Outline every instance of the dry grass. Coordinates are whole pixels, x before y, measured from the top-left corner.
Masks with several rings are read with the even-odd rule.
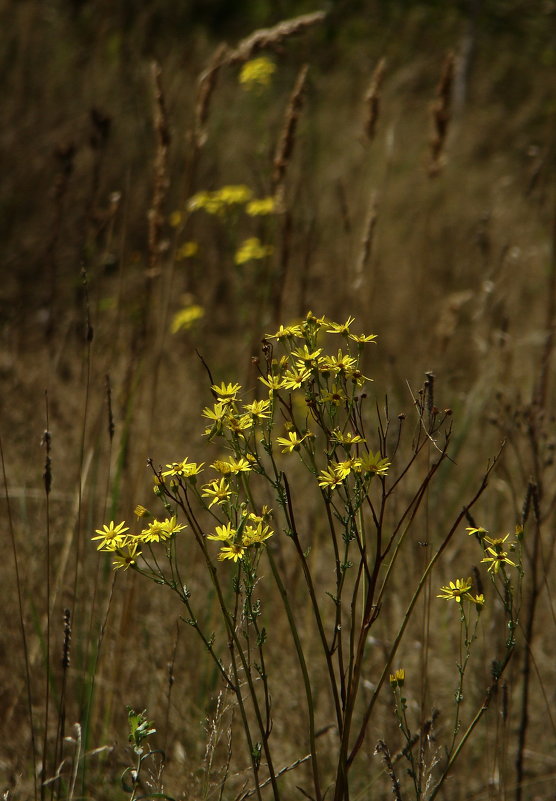
[[[454,110],[450,94],[455,62],[444,53],[459,45],[463,26],[448,18],[435,39],[417,13],[407,21],[406,41],[422,32],[430,50],[401,52],[377,35],[370,53],[365,39],[335,40],[330,64],[319,13],[247,35],[236,47],[209,42],[200,34],[159,54],[155,66],[131,35],[94,36],[91,19],[29,1],[14,13],[7,94],[9,102],[1,144],[14,166],[0,197],[4,218],[0,430],[6,475],[2,504],[6,545],[13,535],[19,578],[9,546],[0,574],[3,587],[1,705],[4,730],[0,772],[7,797],[120,797],[119,776],[128,763],[126,704],[148,711],[158,730],[156,744],[168,753],[164,784],[175,798],[216,797],[224,774],[237,789],[246,781],[248,760],[233,737],[237,717],[208,659],[203,659],[171,595],[129,573],[115,577],[89,541],[101,521],[127,518],[152,493],[146,458],[158,465],[177,459],[207,460],[198,414],[212,400],[203,358],[217,381],[239,379],[252,394],[261,334],[311,310],[342,320],[353,314],[362,328],[380,334],[366,373],[373,377],[377,405],[417,426],[415,402],[428,370],[434,372],[434,406],[453,410],[452,464],[444,465],[418,519],[420,530],[374,633],[364,680],[375,682],[412,581],[422,572],[428,551],[473,492],[503,439],[507,446],[472,516],[495,532],[528,516],[527,579],[518,649],[496,698],[445,793],[449,799],[546,799],[554,775],[552,693],[555,684],[551,579],[554,574],[554,366],[555,186],[548,69],[514,64],[503,35],[477,30],[464,107]],[[461,529],[436,572],[399,661],[418,679],[407,692],[417,728],[438,708],[440,734],[454,693],[452,619],[448,612],[428,629],[436,588],[456,575],[470,575],[477,556]],[[273,733],[288,794],[309,775],[303,707],[293,689],[299,679],[284,656],[291,640],[278,615],[269,659],[285,680],[274,688],[277,717]],[[394,775],[401,743],[387,693],[380,697],[352,798],[392,798]],[[242,183],[261,196],[280,191],[279,216],[228,220],[184,210],[192,193]],[[271,87],[257,96],[244,92],[236,82],[241,62],[269,48],[278,68]],[[492,646],[504,640],[495,614],[477,646],[476,685],[468,689],[477,704],[489,682]],[[304,499],[304,525],[322,587],[330,580],[326,560],[318,554],[319,510],[301,480],[295,491]],[[189,554],[188,583],[202,603],[207,628],[216,627],[216,605],[199,557]],[[317,659],[299,570],[281,554],[291,596],[299,601],[308,654]],[[233,256],[240,242],[252,235],[275,246],[273,256],[237,268]],[[333,752],[332,709],[317,668],[319,741]],[[205,317],[190,331],[169,334],[171,315],[193,301],[205,307]],[[199,255],[179,261],[179,246],[195,240]],[[38,779],[53,777],[64,760],[63,779],[39,791]],[[184,216],[178,228],[169,225],[169,214],[179,208]],[[35,782],[29,716],[34,722]],[[73,758],[107,745],[84,762]],[[19,588],[26,654],[19,624]],[[430,142],[431,101],[435,130]]]

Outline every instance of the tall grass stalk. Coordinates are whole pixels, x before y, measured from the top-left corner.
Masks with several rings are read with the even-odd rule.
[[[34,797],[35,801],[39,798],[37,754],[37,746],[35,736],[35,724],[33,710],[33,699],[31,677],[31,668],[25,623],[25,618],[23,600],[23,586],[22,586],[17,547],[8,488],[8,483],[2,438],[0,434],[0,456],[2,464],[2,475],[6,506],[8,527],[13,557],[16,591],[18,602],[18,620],[21,637],[24,660],[23,661],[28,720],[28,727],[30,742]]]

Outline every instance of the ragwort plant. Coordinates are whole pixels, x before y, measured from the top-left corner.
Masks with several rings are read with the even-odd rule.
[[[452,413],[438,410],[433,404],[431,379],[416,401],[417,427],[409,433],[403,414],[391,421],[388,406],[377,408],[374,428],[368,424],[365,387],[372,380],[362,372],[364,350],[375,346],[376,336],[353,333],[353,317],[339,324],[309,313],[300,322],[284,326],[263,338],[263,358],[258,363],[258,397],[248,401],[238,383],[215,383],[208,369],[214,403],[203,410],[206,440],[221,447],[222,454],[208,465],[184,458],[158,469],[150,459],[155,493],[165,509],[165,516],[154,516],[145,506],[137,506],[135,526],[112,522],[95,533],[99,550],[111,553],[114,569],[131,569],[176,594],[185,610],[183,619],[195,630],[239,712],[252,774],[252,785],[237,797],[261,796],[265,787],[279,800],[283,774],[308,760],[312,785],[302,793],[318,801],[327,795],[337,801],[349,798],[354,765],[365,759],[365,742],[382,685],[389,683],[395,695],[395,715],[404,740],[402,753],[409,762],[407,793],[417,799],[434,798],[486,709],[513,651],[518,615],[521,529],[512,560],[504,539],[490,538],[484,529],[473,527],[494,592],[501,604],[508,633],[502,654],[493,662],[492,680],[477,711],[463,713],[464,684],[486,594],[472,591],[471,579],[457,579],[442,587],[438,598],[456,601],[460,612],[460,639],[454,719],[444,747],[435,744],[432,732],[436,715],[414,735],[401,692],[406,674],[402,668],[389,672],[423,589],[430,584],[431,571],[486,486],[491,464],[473,495],[440,538],[410,593],[378,673],[371,676],[368,664],[370,633],[394,589],[392,579],[403,560],[404,548],[440,466],[448,460]],[[309,756],[284,767],[273,743],[273,724],[282,711],[274,704],[272,688],[280,681],[269,658],[274,610],[264,607],[259,584],[274,581],[290,631],[305,698]],[[282,558],[290,552],[298,562],[327,681],[334,722],[334,764],[321,744],[316,696],[316,666],[300,627],[300,608],[289,589]],[[301,469],[320,504],[325,552],[331,554],[333,581],[325,588],[312,556],[304,514],[295,483]],[[221,628],[212,632],[198,622],[202,601],[190,588],[181,539],[200,552],[218,604]],[[401,798],[402,786],[387,745],[380,739],[376,752],[383,756],[395,798]],[[408,433],[411,443],[408,450],[401,447]]]

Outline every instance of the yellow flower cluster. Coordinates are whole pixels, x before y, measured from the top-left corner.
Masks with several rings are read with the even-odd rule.
[[[101,551],[110,552],[114,555],[113,569],[126,569],[135,564],[141,553],[141,545],[168,540],[187,526],[177,523],[176,515],[164,520],[154,520],[145,527],[140,533],[134,534],[126,533],[130,531],[123,521],[117,525],[112,521],[96,531],[96,536],[92,536],[92,540],[100,540],[97,550]],[[143,507],[140,507],[142,513],[137,517],[143,517]]]
[[[186,204],[189,211],[205,210],[208,214],[223,215],[232,208],[245,205],[252,199],[253,193],[251,189],[244,185],[228,185],[214,191],[201,191],[191,197]]]
[[[219,386],[213,385],[212,390],[217,400],[212,408],[206,407],[201,414],[210,421],[212,425],[203,432],[211,438],[227,431],[236,436],[244,436],[244,432],[249,432],[256,426],[262,424],[271,417],[270,400],[254,401],[248,404],[240,404],[237,396],[241,388],[239,384],[223,384]],[[221,473],[237,472],[251,469],[249,462],[244,458],[237,462],[233,458],[229,463],[223,462],[216,462],[217,468]],[[241,469],[236,465],[242,465]]]
[[[496,575],[505,564],[513,567],[517,567],[516,563],[509,558],[508,551],[515,551],[516,547],[516,543],[512,542],[508,544],[508,550],[506,550],[504,546],[510,535],[508,533],[503,537],[494,538],[487,536],[489,532],[483,528],[467,527],[468,534],[475,536],[480,542],[484,550],[485,556],[480,562],[488,564],[488,571]],[[522,538],[523,532],[523,526],[516,526],[516,538],[518,541]]]
[[[363,476],[364,478],[369,479],[376,475],[379,476],[386,476],[391,463],[387,458],[383,458],[378,451],[375,455],[371,450],[367,454],[361,457],[352,458],[336,463],[330,463],[328,470],[323,470],[319,476],[319,486],[323,489],[333,489],[342,484],[344,481],[352,472]]]
[[[252,217],[267,216],[276,213],[278,209],[276,199],[272,196],[253,198],[253,192],[247,185],[227,185],[217,190],[211,191],[201,191],[192,196],[187,202],[186,207],[189,212],[203,210],[210,214],[223,216],[230,209],[244,206],[247,214]],[[173,211],[169,218],[170,225],[177,228],[183,221],[183,214],[179,211]],[[197,252],[196,242],[186,243],[187,257]]]
[[[193,497],[218,520],[214,534],[198,536],[222,543],[218,559],[236,561],[251,559],[252,547],[260,548],[273,533],[269,526],[271,510],[264,508],[260,514],[254,509],[250,483],[256,475],[268,477],[269,462],[278,471],[275,461],[296,454],[308,466],[318,488],[327,495],[337,488],[347,495],[353,491],[362,498],[374,477],[386,478],[391,462],[383,452],[372,452],[357,425],[357,415],[353,414],[360,387],[370,380],[361,370],[360,361],[366,343],[373,343],[377,336],[352,333],[353,318],[337,323],[309,312],[305,318],[267,335],[267,367],[259,375],[264,397],[244,400],[240,384],[233,382],[211,385],[214,403],[201,412],[208,424],[204,433],[211,440],[218,439],[226,452],[210,464],[217,477],[198,487],[197,479],[205,463],[190,462],[188,458],[168,464],[165,469],[155,473],[155,493],[164,500],[169,514],[180,507],[191,525]],[[174,514],[165,520],[149,522],[139,535],[130,535],[124,523],[106,526],[97,532],[101,549],[117,553],[118,567],[133,565],[142,545],[151,545],[168,540],[182,528]],[[182,310],[180,328],[203,313],[199,306]],[[287,410],[284,435],[276,436],[276,411]],[[343,348],[326,351],[325,339],[339,336],[344,340]],[[282,348],[282,355],[272,358],[272,339]],[[138,506],[137,518],[149,517],[146,509]],[[194,531],[202,532],[204,526],[200,522]]]
[[[219,561],[230,560],[237,561],[243,558],[250,547],[260,545],[274,533],[270,527],[266,525],[263,518],[252,513],[248,513],[241,521],[238,527],[234,528],[230,523],[215,527],[215,534],[208,535],[206,539],[220,542],[221,548],[218,557]]]
[[[290,352],[288,359],[278,364],[276,373],[259,378],[270,389],[274,391],[281,389],[296,390],[316,382],[319,386],[319,393],[316,402],[340,406],[348,400],[344,385],[347,380],[359,387],[371,379],[364,375],[359,366],[359,351],[355,354],[345,353],[339,348],[336,354],[324,354],[323,350],[306,341],[303,345]],[[343,334],[347,342],[354,341],[360,346],[376,340],[376,335],[354,335],[349,330],[354,318],[350,318],[343,324],[333,323],[309,316],[303,326],[296,324],[284,327],[283,324],[274,334],[267,334],[267,339],[275,339],[279,342],[293,346],[296,340],[305,339],[309,329],[313,328],[313,334],[323,330],[330,334]],[[348,442],[363,442],[362,438],[355,440],[349,438],[355,436],[352,432],[348,437]],[[325,380],[333,378],[332,384]],[[323,387],[322,378],[327,382]]]
[[[269,59],[263,56],[247,61],[242,67],[239,77],[240,84],[247,90],[251,90],[255,89],[260,90],[269,86],[273,75],[276,70],[276,65]]]
[[[483,594],[478,594],[474,596],[470,593],[472,586],[471,578],[463,579],[450,580],[449,585],[440,588],[442,593],[436,596],[446,600],[453,600],[460,604],[462,603],[462,600],[468,600],[475,604],[480,611],[484,605],[485,600]]]
[[[199,474],[202,470],[204,463],[198,464],[193,462],[189,463],[187,456],[182,462],[176,462],[166,465],[167,469],[161,473],[163,478],[170,477],[172,481],[176,481],[182,478],[184,479],[191,478]]]

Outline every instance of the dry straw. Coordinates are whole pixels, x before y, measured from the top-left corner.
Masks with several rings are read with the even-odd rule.
[[[281,44],[286,39],[292,36],[303,32],[308,28],[325,20],[326,12],[317,11],[284,21],[270,28],[258,30],[240,42],[236,49],[230,52],[226,59],[227,63],[232,64],[239,63],[252,58],[254,54],[261,50]]]
[[[193,152],[190,160],[188,196],[194,191],[194,179],[199,155],[207,140],[207,132],[206,128],[209,116],[211,101],[216,88],[219,74],[222,67],[236,65],[252,58],[258,51],[281,45],[287,39],[325,20],[326,12],[318,11],[283,21],[271,28],[259,29],[241,41],[236,48],[231,49],[224,43],[217,48],[208,65],[199,78],[195,108],[193,133],[191,137]]]
[[[378,205],[376,192],[373,192],[371,198],[364,229],[359,255],[355,269],[355,276],[353,284],[354,291],[360,289],[363,283],[363,278],[370,259],[378,216]]]
[[[157,62],[153,62],[151,68],[154,91],[154,128],[156,136],[156,145],[154,163],[154,181],[152,203],[148,213],[148,221],[149,279],[155,278],[159,273],[160,250],[164,220],[164,203],[169,185],[168,172],[168,154],[170,142],[170,135],[161,78],[161,67]]]
[[[430,142],[430,149],[431,157],[428,169],[429,177],[435,177],[440,173],[445,163],[445,149],[451,113],[451,103],[454,78],[455,58],[453,52],[448,52],[443,65],[439,82],[437,86],[435,99],[431,105],[431,116],[433,128],[433,132]]]
[[[293,153],[296,131],[303,103],[308,71],[308,65],[303,65],[299,72],[287,106],[286,112],[274,159],[274,168],[272,181],[274,192],[282,204],[284,200],[285,180],[287,168]]]
[[[364,133],[366,138],[371,142],[375,138],[377,125],[380,111],[380,93],[384,77],[386,61],[381,57],[372,75],[370,84],[364,99],[365,109]]]

